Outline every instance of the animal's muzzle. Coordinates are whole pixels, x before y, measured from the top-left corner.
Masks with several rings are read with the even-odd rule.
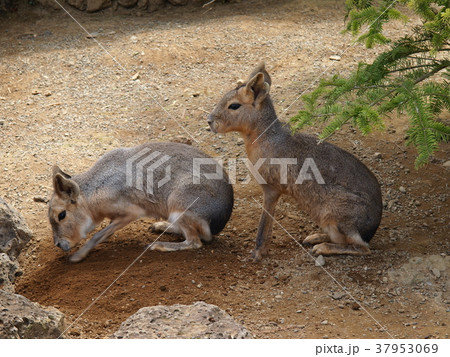
[[[211,129],[211,131],[215,133],[216,132],[215,128],[215,124],[214,117],[211,115],[210,114],[207,118],[207,121]]]
[[[70,243],[67,241],[65,240],[61,240],[54,244],[56,245],[56,246],[64,251],[67,251],[71,249]]]

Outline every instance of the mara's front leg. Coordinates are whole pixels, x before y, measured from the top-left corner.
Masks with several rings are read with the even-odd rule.
[[[254,261],[260,261],[262,257],[267,253],[267,247],[269,243],[272,236],[273,223],[273,219],[276,205],[280,195],[279,191],[272,187],[267,185],[262,185],[263,191],[263,209],[258,227],[258,231],[256,239],[256,245],[255,249],[252,253],[252,257]]]
[[[136,217],[127,216],[123,216],[115,219],[106,227],[100,231],[95,234],[90,240],[68,259],[72,262],[79,262],[84,259],[93,248],[100,243],[104,241],[114,234],[114,232],[124,227],[128,224],[136,219]]]

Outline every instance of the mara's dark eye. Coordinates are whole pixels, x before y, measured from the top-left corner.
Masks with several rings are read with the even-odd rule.
[[[66,211],[63,211],[59,213],[58,218],[59,221],[63,220],[66,216]]]
[[[228,109],[235,110],[236,110],[241,107],[241,104],[237,103],[233,103],[229,105]]]

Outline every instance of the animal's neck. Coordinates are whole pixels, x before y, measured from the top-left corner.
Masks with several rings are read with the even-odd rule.
[[[106,217],[102,214],[103,210],[99,210],[97,206],[101,205],[98,199],[98,192],[99,190],[92,185],[92,179],[86,173],[77,175],[72,178],[75,182],[77,182],[80,188],[80,193],[79,202],[89,214],[93,222],[97,224],[102,221]]]
[[[246,133],[242,133],[243,139],[244,139],[247,153],[250,160],[257,159],[263,156],[270,156],[276,149],[277,143],[282,143],[289,139],[291,135],[289,130],[284,127],[282,122],[278,118],[271,104],[266,110],[262,111],[261,116],[257,122],[257,124]]]

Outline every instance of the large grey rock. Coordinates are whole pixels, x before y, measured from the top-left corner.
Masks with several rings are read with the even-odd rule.
[[[180,6],[185,5],[187,4],[189,0],[168,0],[169,3],[173,5]]]
[[[148,4],[148,0],[138,0],[137,3],[137,8],[141,10],[145,10],[146,9]]]
[[[97,11],[110,7],[112,4],[112,0],[87,0],[87,4],[86,9],[87,12],[93,12]]]
[[[61,7],[53,0],[37,0],[37,4],[38,3],[45,7],[55,9],[61,9]],[[60,4],[63,5],[64,5],[64,1],[60,1]]]
[[[12,261],[6,253],[0,253],[0,288],[8,292],[14,293],[14,284],[16,277],[21,275],[22,272],[17,261]]]
[[[85,10],[86,8],[86,0],[66,0],[68,4],[78,9],[79,10]],[[51,0],[53,1],[55,0]]]
[[[411,285],[423,283],[430,283],[435,280],[438,276],[441,277],[441,275],[446,276],[450,275],[450,256],[430,255],[431,256],[415,257],[409,259],[409,261],[397,269],[392,269],[388,271],[388,276],[391,281],[403,285]]]
[[[113,336],[113,338],[126,338],[130,339],[143,338],[169,338],[202,339],[209,338],[213,339],[222,338],[231,338],[235,339],[252,338],[252,336],[247,329],[233,320],[232,317],[215,305],[211,305],[204,302],[197,302],[192,305],[181,305],[144,307],[137,312],[122,323],[119,329]]]
[[[152,12],[157,10],[163,6],[164,4],[164,0],[148,0],[148,5],[147,10],[148,12]],[[139,1],[138,3],[138,8],[139,6]]]
[[[21,214],[9,205],[0,197],[0,253],[7,253],[11,259],[15,259],[20,253],[20,252],[25,245],[32,237],[32,233]]]
[[[137,0],[118,0],[118,4],[123,7],[128,8],[133,7],[139,1]]]
[[[32,302],[23,296],[0,290],[0,339],[10,338],[13,339],[20,339],[24,338],[28,339],[39,338],[58,338],[64,330],[64,315],[56,309],[51,307],[43,307],[36,303]]]

